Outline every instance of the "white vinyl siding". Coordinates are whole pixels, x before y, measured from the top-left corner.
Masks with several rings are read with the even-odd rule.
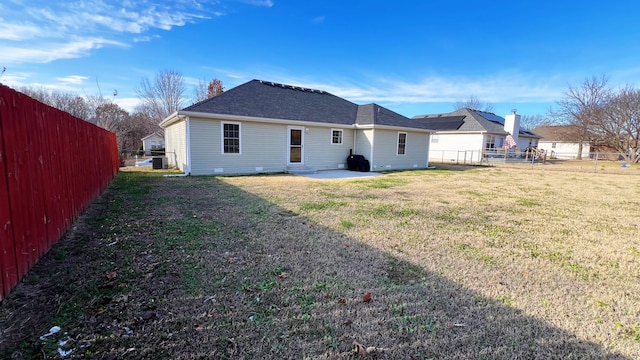
[[[555,141],[554,142],[546,141],[539,141],[538,148],[547,150],[546,152],[548,156],[552,156],[559,159],[577,159],[579,151],[579,143]],[[582,148],[582,152],[581,157],[584,159],[589,159],[590,145],[588,142],[584,142]],[[556,144],[555,148],[551,145]]]
[[[406,140],[405,155],[397,156],[398,148],[398,131],[376,129],[374,135],[374,158],[372,164],[372,170],[377,171],[418,168],[423,169],[428,166],[429,140],[430,141],[429,133],[413,132],[400,132],[406,135]]]
[[[175,123],[165,129],[165,155],[168,159],[168,163],[169,167],[175,167],[182,171],[185,171],[187,164],[186,133],[186,122],[183,120]]]
[[[459,134],[451,133],[434,134],[439,138],[437,142],[432,141],[429,154],[430,161],[435,162],[452,162],[464,160],[478,162],[481,160],[484,136],[482,133]]]
[[[373,129],[367,129],[365,130],[357,130],[356,137],[356,143],[354,151],[354,154],[358,155],[362,155],[373,164],[372,154],[373,146],[374,133]]]
[[[341,129],[322,127],[306,127],[304,137],[304,149],[305,159],[304,164],[314,169],[319,170],[339,169],[339,163],[346,169],[346,160],[349,154],[349,150],[353,148],[353,129]],[[327,144],[329,135],[332,135],[334,130],[342,130],[342,144]]]
[[[278,172],[284,172],[286,168],[287,154],[287,125],[241,122],[241,154],[221,154],[220,150],[222,146],[222,128],[220,120],[215,120],[191,118],[192,175],[221,175]]]

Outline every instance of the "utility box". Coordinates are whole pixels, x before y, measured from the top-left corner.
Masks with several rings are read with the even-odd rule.
[[[159,170],[163,168],[163,165],[162,156],[155,156],[151,161],[151,163],[153,170]]]

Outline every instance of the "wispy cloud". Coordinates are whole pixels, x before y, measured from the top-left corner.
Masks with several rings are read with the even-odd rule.
[[[148,41],[159,35],[150,33],[154,30],[167,30],[200,20],[223,15],[223,12],[211,9],[218,2],[214,0],[194,1],[174,1],[164,5],[145,0],[139,1],[122,0],[118,1],[92,0],[53,2],[43,0],[27,1],[15,1],[1,6],[3,16],[0,20],[0,50],[6,63],[45,63],[59,59],[74,58],[88,55],[92,50],[105,46],[123,46],[131,42]]]
[[[0,39],[15,41],[20,41],[33,38],[37,36],[42,34],[42,30],[38,27],[32,24],[16,23],[12,23],[0,17]]]
[[[81,84],[86,80],[89,78],[87,76],[75,75],[69,75],[69,76],[58,78],[56,79],[64,83],[76,84],[77,85]]]
[[[232,87],[254,78],[288,84],[323,90],[357,103],[362,104],[374,102],[384,105],[427,103],[452,103],[475,96],[486,102],[497,103],[514,103],[523,102],[544,103],[553,102],[561,97],[567,86],[567,75],[550,76],[542,79],[522,73],[498,73],[477,77],[455,76],[429,76],[410,80],[378,75],[369,75],[362,77],[356,82],[351,78],[331,78],[319,80],[314,78],[292,76],[284,70],[274,69],[260,73],[250,73],[225,69],[216,69],[217,72],[237,81],[237,84],[228,84]]]
[[[81,38],[76,40],[72,40],[68,42],[58,42],[44,43],[37,47],[30,47],[26,45],[20,46],[10,46],[0,45],[0,52],[3,53],[3,59],[7,64],[28,62],[37,63],[45,63],[60,59],[68,59],[86,55],[93,49],[98,49],[106,45],[119,46],[128,46],[120,42],[99,38]]]
[[[244,2],[245,2],[252,5],[259,6],[271,7],[274,5],[273,1],[269,0],[244,0]]]
[[[318,16],[312,19],[312,21],[313,23],[318,24],[324,23],[326,16]]]

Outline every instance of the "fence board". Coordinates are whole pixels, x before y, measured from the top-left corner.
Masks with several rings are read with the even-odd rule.
[[[5,296],[18,281],[13,231],[12,232],[11,214],[9,205],[10,201],[8,188],[5,146],[7,145],[4,140],[5,137],[3,128],[4,126],[2,119],[7,118],[9,111],[9,105],[6,98],[0,97],[0,205],[0,283],[0,301]]]
[[[106,188],[117,172],[119,164],[115,134],[34,100],[5,86],[0,85],[0,205],[0,299],[6,295],[38,260],[62,237],[82,211],[100,192]]]

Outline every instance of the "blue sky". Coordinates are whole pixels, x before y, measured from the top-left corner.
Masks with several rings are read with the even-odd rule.
[[[228,89],[255,78],[325,90],[359,104],[375,102],[407,116],[452,111],[454,103],[475,96],[493,105],[496,113],[503,116],[515,108],[523,115],[543,114],[561,98],[569,85],[577,85],[590,76],[608,75],[611,85],[640,87],[640,3],[633,1],[539,1],[267,0],[186,0],[163,1],[107,0],[62,1],[40,0],[5,0],[0,5],[0,69],[7,67],[0,81],[10,86],[39,86],[86,95],[104,94],[130,111],[137,102],[135,91],[143,77],[152,78],[159,70],[173,69],[182,73],[187,82],[189,97],[198,80],[220,78]]]

